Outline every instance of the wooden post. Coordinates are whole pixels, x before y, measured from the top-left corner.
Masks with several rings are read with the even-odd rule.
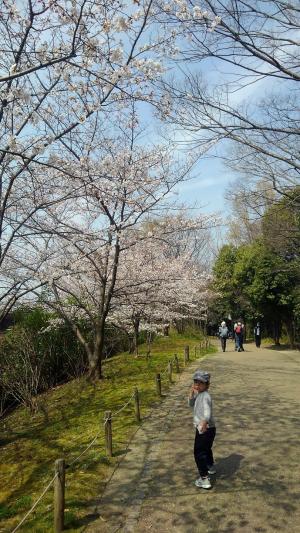
[[[187,356],[185,351],[184,354],[184,366],[187,366]]]
[[[188,363],[190,359],[190,348],[188,345],[184,347],[184,360]]]
[[[55,472],[57,476],[54,481],[54,529],[55,533],[59,533],[64,530],[64,519],[65,497],[65,459],[59,459],[55,461]]]
[[[158,396],[162,397],[160,396],[162,395],[161,393],[161,377],[159,372],[156,376],[156,388]]]
[[[179,364],[179,360],[177,355],[176,353],[174,357],[176,372],[179,373],[180,371]]]
[[[172,383],[172,361],[169,361],[168,366],[168,378],[170,383]]]
[[[134,389],[134,393],[135,411],[136,419],[139,423],[141,420],[140,411],[139,394],[137,387],[135,387]]]
[[[112,457],[113,453],[112,452],[112,424],[111,411],[107,411],[106,413],[105,411],[105,420],[104,424],[105,434],[105,438],[106,452],[108,456]]]

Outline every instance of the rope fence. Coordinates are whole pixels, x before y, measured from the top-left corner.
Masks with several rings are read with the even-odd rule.
[[[128,401],[117,411],[116,412],[111,414],[111,418],[113,418],[125,409],[130,403],[135,394],[135,392],[133,392],[133,393],[130,397]]]
[[[15,533],[32,513],[52,485],[54,485],[54,532],[59,533],[64,530],[65,491],[65,484],[66,470],[69,470],[94,444],[103,432],[102,427],[82,452],[71,461],[66,463],[64,459],[57,459],[55,462],[55,474],[35,502],[16,527],[10,533]],[[112,420],[134,401],[135,418],[137,422],[141,422],[140,405],[140,398],[138,388],[135,387],[133,393],[125,403],[116,412],[106,411],[104,418],[104,435],[105,445],[99,449],[105,449],[106,453],[109,457],[113,457]],[[168,376],[169,384],[172,384],[173,368],[175,367],[176,373],[180,372],[179,358],[176,353],[169,361],[166,367],[161,373],[157,373],[155,379],[156,392],[159,397],[162,397],[162,378]],[[200,342],[199,346],[195,346],[194,354],[197,358],[197,354],[201,355],[202,350],[209,348],[210,344],[208,339]],[[183,364],[185,368],[190,360],[190,352],[189,347],[187,344],[184,348]]]
[[[44,489],[42,493],[36,501],[31,508],[26,514],[21,521],[14,529],[11,533],[15,533],[21,526],[25,521],[29,515],[30,515],[41,500],[46,493],[50,487],[54,482],[58,474],[56,472],[55,474],[51,480],[48,484]]]
[[[81,454],[73,460],[68,464],[67,463],[66,468],[71,468],[71,466],[81,458],[91,447],[100,435],[101,433],[101,431],[99,431],[93,439]]]

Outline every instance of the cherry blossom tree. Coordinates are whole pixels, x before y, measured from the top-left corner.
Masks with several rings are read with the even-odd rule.
[[[203,311],[207,306],[209,295],[208,285],[210,280],[209,269],[204,267],[199,260],[200,250],[204,253],[204,248],[207,242],[204,237],[197,241],[198,249],[196,255],[194,244],[191,239],[192,234],[203,234],[207,237],[209,231],[216,221],[213,216],[199,216],[192,219],[188,218],[183,211],[176,215],[161,217],[153,221],[148,221],[139,228],[140,236],[134,246],[129,246],[125,251],[118,272],[114,298],[112,303],[109,321],[126,331],[133,338],[132,351],[138,354],[138,339],[140,329],[156,331],[166,328],[185,319],[200,319],[203,315]],[[148,237],[143,240],[143,234]]]
[[[80,163],[72,174],[72,187],[77,191],[73,198],[65,199],[64,204],[55,204],[44,223],[44,228],[48,223],[54,237],[47,242],[47,252],[44,256],[44,266],[40,268],[39,280],[43,283],[47,283],[52,291],[52,298],[48,302],[69,324],[86,351],[89,363],[90,378],[102,378],[101,362],[103,355],[105,325],[112,303],[115,291],[118,270],[125,251],[147,237],[135,229],[146,216],[153,215],[163,200],[177,183],[188,174],[192,161],[175,163],[173,156],[173,146],[146,146],[139,143],[139,131],[134,111],[129,115],[119,114],[119,125],[113,127],[104,134],[100,130],[91,129],[90,134],[93,140],[93,150],[85,149],[80,158]],[[64,190],[69,187],[70,178],[61,173],[61,186]],[[87,334],[84,324],[88,321],[92,329]],[[68,161],[58,161],[60,167],[66,165],[71,169]],[[76,151],[81,147],[76,141]]]
[[[177,52],[176,43],[189,32],[197,13],[193,9],[183,10],[178,1],[142,0],[131,4],[117,0],[27,0],[23,2],[3,0],[0,10],[0,286],[1,316],[5,315],[19,299],[23,298],[46,282],[44,278],[37,279],[38,270],[44,272],[59,243],[67,256],[76,249],[78,253],[87,254],[86,247],[78,248],[78,234],[85,240],[89,234],[89,243],[98,238],[96,249],[101,249],[105,281],[111,264],[118,264],[120,220],[123,216],[129,227],[138,221],[159,199],[176,179],[174,168],[166,179],[171,164],[170,152],[160,149],[144,150],[140,147],[133,158],[132,150],[117,150],[113,131],[108,135],[99,135],[107,130],[113,116],[131,107],[133,101],[142,101],[157,106],[162,117],[168,113],[169,97],[161,94],[157,83]],[[121,191],[111,186],[127,158],[132,166],[144,168],[144,162],[148,159],[149,169],[160,167],[154,190],[149,179],[137,194],[137,170],[133,180],[130,171]],[[212,13],[210,23],[212,29],[219,23]],[[86,224],[73,221],[80,218],[84,209]],[[95,228],[98,224],[106,236],[100,238]],[[100,143],[106,143],[106,155],[101,150]],[[187,170],[179,170],[180,179]],[[104,218],[110,222],[102,227]],[[115,277],[112,272],[111,278],[113,286]],[[55,245],[54,236],[59,236]]]
[[[22,2],[3,0],[0,9],[0,267],[2,314],[8,312],[14,302],[35,286],[28,278],[28,266],[18,253],[22,248],[30,258],[31,266],[35,249],[41,246],[50,228],[49,223],[46,231],[42,223],[53,206],[75,196],[78,192],[70,185],[62,192],[60,185],[62,172],[72,180],[82,155],[77,152],[79,138],[85,139],[85,132],[94,127],[103,128],[109,114],[121,106],[125,108],[132,99],[153,100],[153,85],[164,69],[163,58],[167,46],[171,51],[177,32],[157,23],[157,14],[161,12],[160,2],[145,0],[131,4],[117,0],[26,0]]]

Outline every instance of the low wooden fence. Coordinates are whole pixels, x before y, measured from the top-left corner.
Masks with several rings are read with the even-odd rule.
[[[137,422],[141,422],[140,401],[140,394],[138,388],[135,387],[132,394],[125,404],[117,412],[106,411],[103,425],[89,444],[80,455],[68,463],[62,458],[56,460],[54,466],[54,475],[39,497],[17,526],[13,529],[12,533],[17,531],[34,510],[52,485],[54,486],[54,529],[55,533],[59,533],[64,530],[65,492],[66,472],[91,448],[103,431],[104,433],[106,456],[113,457],[113,426],[112,421],[117,415],[132,403],[134,407],[135,418]],[[165,369],[161,373],[157,373],[155,377],[155,386],[158,398],[162,398],[162,381],[166,376],[169,383],[173,383],[173,372],[180,373],[180,363],[178,355],[176,354],[169,361]],[[205,339],[199,343],[199,345],[194,347],[194,356],[195,358],[209,348],[210,344],[209,339]],[[190,348],[187,344],[184,348],[183,359],[183,366],[186,367],[190,361]]]

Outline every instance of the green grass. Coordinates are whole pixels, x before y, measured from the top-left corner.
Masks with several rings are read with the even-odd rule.
[[[82,452],[100,429],[100,436],[92,447],[66,472],[66,506],[65,519],[66,527],[69,532],[83,530],[87,515],[91,510],[92,504],[105,488],[105,484],[117,463],[125,452],[131,438],[139,426],[135,420],[133,403],[129,405],[122,413],[113,420],[113,457],[109,458],[105,455],[103,424],[105,410],[115,412],[126,402],[132,393],[135,385],[140,391],[141,414],[144,418],[160,400],[156,397],[155,374],[165,369],[169,359],[177,353],[182,368],[184,346],[189,343],[191,359],[194,360],[194,348],[199,345],[199,336],[193,332],[183,335],[172,334],[168,337],[158,337],[153,344],[150,358],[145,357],[147,346],[141,345],[139,357],[123,353],[103,363],[105,379],[95,385],[88,383],[85,377],[77,379],[58,387],[39,397],[40,412],[33,416],[22,406],[1,422],[1,432],[0,507],[0,531],[11,531],[18,524],[53,476],[55,460],[62,457],[69,463]],[[53,515],[53,488],[52,486],[19,531],[42,533],[52,531]],[[167,392],[170,386],[166,374],[162,379],[163,393]],[[212,347],[202,353],[212,352],[216,350]]]

